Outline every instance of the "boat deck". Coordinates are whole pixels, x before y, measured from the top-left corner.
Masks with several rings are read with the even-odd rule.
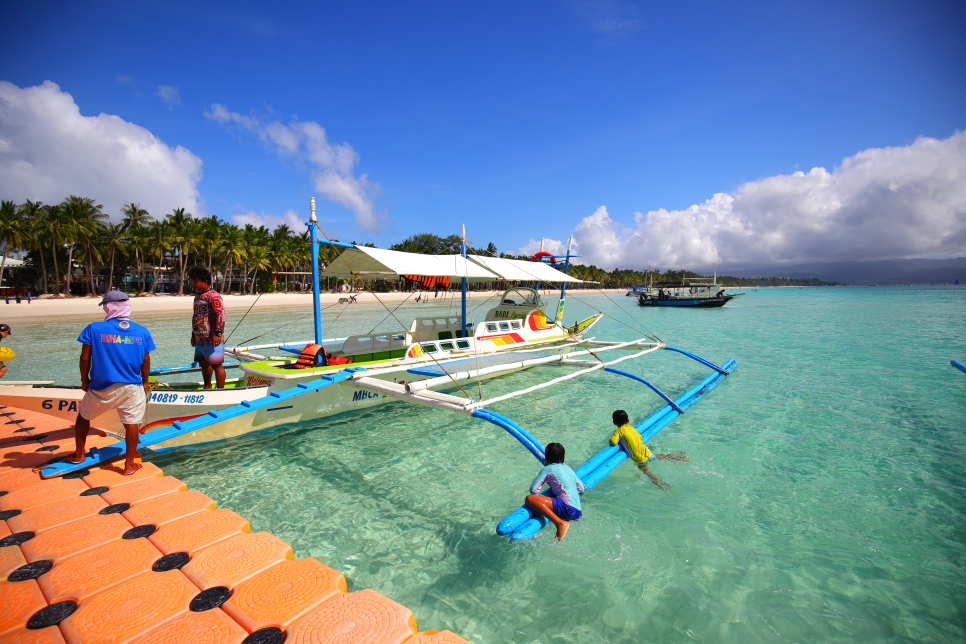
[[[344,575],[313,558],[295,560],[291,546],[266,532],[252,533],[249,521],[230,510],[217,508],[215,501],[147,462],[135,475],[124,477],[113,464],[42,481],[33,468],[73,451],[73,424],[41,414],[8,407],[0,409],[0,642],[19,643],[79,644],[110,641],[116,643],[266,644],[322,642],[386,644],[464,644],[468,641],[447,631],[419,632],[411,610],[369,589],[349,593]],[[102,447],[114,442],[115,438],[95,436],[93,430],[86,445]]]

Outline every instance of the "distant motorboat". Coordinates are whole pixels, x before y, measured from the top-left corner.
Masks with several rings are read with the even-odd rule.
[[[715,283],[690,283],[685,280],[680,282],[668,282],[656,284],[647,292],[639,294],[639,305],[644,306],[703,307],[722,307],[728,302],[745,294],[744,293],[726,294],[725,288]]]

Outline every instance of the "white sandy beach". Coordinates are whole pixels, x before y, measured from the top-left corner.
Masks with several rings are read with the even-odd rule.
[[[0,303],[0,322],[14,326],[17,322],[26,323],[48,319],[70,317],[98,321],[103,319],[102,309],[98,305],[101,296],[93,297],[75,297],[68,299],[46,299],[34,298],[30,305],[24,298],[19,306],[12,299],[10,304]],[[268,293],[260,295],[225,295],[224,299],[227,313],[244,313],[258,300],[254,307],[259,311],[271,308],[311,308],[312,295],[308,293]],[[152,297],[132,297],[132,314],[135,319],[140,315],[180,314],[192,310],[193,296],[160,295]],[[377,303],[377,299],[385,303],[400,302],[410,298],[414,300],[420,293],[397,292],[372,294],[365,292],[356,294],[358,303]],[[322,307],[334,305],[349,294],[323,293],[320,301]],[[469,297],[475,299],[497,296],[498,291],[471,291]],[[540,290],[545,302],[549,301],[557,294],[556,290]],[[608,293],[622,293],[624,289],[608,289]],[[458,293],[448,292],[446,298],[460,297]],[[422,297],[434,298],[432,293],[422,292]]]

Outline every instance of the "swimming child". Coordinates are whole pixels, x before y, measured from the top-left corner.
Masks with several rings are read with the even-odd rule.
[[[525,504],[538,513],[548,518],[557,528],[556,534],[558,541],[563,539],[569,529],[569,521],[579,519],[582,515],[579,494],[587,489],[569,466],[564,463],[565,449],[560,443],[549,443],[545,450],[545,465],[531,486],[531,494],[525,498]],[[551,497],[538,494],[545,483],[550,486]]]
[[[687,454],[679,451],[662,454],[653,454],[643,442],[642,436],[634,427],[629,424],[629,418],[625,410],[615,410],[612,415],[612,420],[616,428],[609,442],[611,446],[620,443],[622,447],[635,462],[639,470],[650,478],[658,488],[668,492],[672,486],[648,470],[647,462],[652,458],[667,460],[689,461]]]

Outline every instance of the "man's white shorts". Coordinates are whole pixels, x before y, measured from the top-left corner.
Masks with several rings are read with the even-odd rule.
[[[135,384],[116,383],[111,385],[106,390],[96,391],[89,388],[79,406],[79,415],[88,420],[92,420],[98,416],[115,408],[122,424],[139,424],[143,421],[146,405],[146,397],[143,385]]]

